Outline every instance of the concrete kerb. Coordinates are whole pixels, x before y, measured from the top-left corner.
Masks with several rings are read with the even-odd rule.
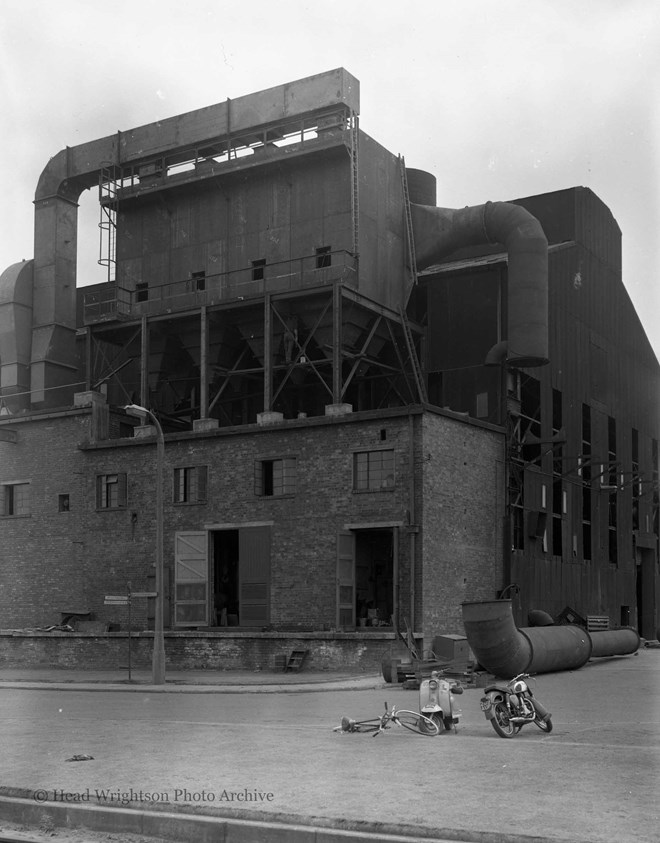
[[[386,684],[381,676],[374,674],[366,676],[344,676],[336,678],[325,676],[309,678],[306,682],[302,677],[296,677],[296,681],[278,681],[276,676],[251,677],[251,681],[245,682],[235,679],[230,676],[220,678],[216,681],[208,680],[198,683],[192,678],[188,681],[180,679],[167,680],[164,685],[152,685],[149,679],[123,680],[96,679],[92,681],[85,681],[83,672],[79,673],[80,678],[59,680],[55,672],[31,680],[26,677],[2,679],[3,671],[0,669],[0,688],[9,688],[27,690],[49,690],[160,693],[175,694],[187,693],[206,694],[236,694],[248,691],[252,694],[280,693],[304,693],[346,690],[373,690],[382,688]]]
[[[412,843],[424,841],[439,841],[443,843],[558,843],[556,838],[460,829],[426,828],[413,826],[346,821],[281,814],[267,814],[251,811],[221,813],[208,808],[202,813],[194,809],[158,810],[143,811],[129,807],[49,803],[35,801],[40,791],[21,791],[0,787],[0,819],[17,824],[35,827],[46,824],[56,827],[102,832],[141,834],[163,840],[172,840],[183,843],[252,843],[256,840],[267,840],[271,843],[364,843]],[[571,843],[589,843],[572,838]]]

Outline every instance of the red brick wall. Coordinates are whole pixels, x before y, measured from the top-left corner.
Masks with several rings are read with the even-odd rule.
[[[204,529],[210,526],[271,522],[271,623],[274,630],[332,630],[336,623],[336,542],[338,532],[350,525],[401,524],[399,548],[399,597],[402,619],[410,616],[410,542],[407,524],[416,524],[416,626],[430,637],[445,632],[461,632],[460,601],[493,596],[501,581],[501,434],[440,414],[395,410],[364,414],[168,437],[165,450],[164,549],[167,579],[171,576],[175,531]],[[127,627],[126,608],[104,606],[104,595],[125,593],[129,580],[134,591],[152,591],[155,538],[155,445],[153,440],[115,440],[78,447],[89,438],[89,413],[81,412],[17,423],[18,443],[1,443],[0,480],[29,479],[32,484],[32,517],[0,519],[0,575],[5,586],[0,596],[1,628],[42,626],[60,622],[60,611],[69,608],[90,608],[94,618]],[[352,452],[390,446],[395,452],[396,485],[389,491],[354,493],[352,487]],[[257,496],[254,487],[254,460],[293,454],[297,455],[297,494],[281,498]],[[175,466],[208,464],[207,503],[198,505],[175,505],[172,501],[172,471]],[[127,508],[119,511],[96,511],[95,489],[96,474],[127,472]],[[133,629],[148,628],[148,600],[134,600]],[[411,457],[413,453],[417,478],[415,505],[411,507]],[[58,513],[58,497],[62,493],[70,494],[70,512]],[[410,437],[414,430],[415,446],[411,452]]]

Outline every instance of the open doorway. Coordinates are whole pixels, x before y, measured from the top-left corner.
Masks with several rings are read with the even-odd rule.
[[[394,580],[395,558],[393,528],[373,529],[355,530],[355,579],[357,624],[361,627],[379,627],[392,625],[394,612]]]
[[[270,526],[264,525],[251,525],[211,530],[211,551],[208,576],[212,578],[210,603],[212,623],[216,626],[262,627],[270,623]]]
[[[213,592],[212,620],[214,626],[237,626],[239,621],[238,579],[239,571],[239,530],[221,530],[213,532],[212,550]]]

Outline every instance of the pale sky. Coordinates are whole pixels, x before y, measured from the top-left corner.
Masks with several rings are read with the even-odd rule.
[[[623,232],[623,280],[656,353],[660,358],[660,2],[653,0],[312,0],[228,2],[213,0],[0,0],[0,179],[0,273],[14,262],[33,257],[33,200],[38,178],[51,157],[64,148],[342,66],[361,81],[361,128],[394,154],[404,155],[408,166],[432,172],[438,180],[437,205],[450,208],[512,199],[577,186],[589,187],[608,205]],[[79,285],[105,279],[98,267],[97,198],[87,191],[81,202],[79,236]]]

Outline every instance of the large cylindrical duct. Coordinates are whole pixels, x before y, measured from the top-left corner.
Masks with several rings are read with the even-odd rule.
[[[577,669],[584,665],[592,655],[592,643],[588,632],[582,627],[575,625],[533,627],[518,629],[519,633],[529,640],[531,650],[529,663],[525,668],[525,672],[534,673],[543,673],[561,670]]]
[[[463,620],[468,643],[478,662],[484,669],[504,679],[509,679],[520,673],[542,673],[580,668],[591,658],[632,654],[638,649],[641,639],[635,630],[629,628],[590,633],[583,627],[576,625],[563,625],[521,628],[516,627],[513,617],[511,600],[492,600],[488,601],[468,602],[462,604]]]
[[[427,206],[436,206],[437,184],[436,176],[426,171],[412,168],[406,168],[406,174],[409,198],[411,203]]]
[[[594,631],[589,633],[593,646],[592,657],[604,657],[618,655],[628,655],[634,653],[639,649],[641,642],[640,635],[633,629],[628,627],[623,629],[612,630]]]
[[[506,363],[511,366],[522,367],[542,366],[548,362],[548,275],[547,240],[539,221],[525,209],[512,203],[488,202],[484,205],[455,209],[439,208],[421,204],[411,204],[415,250],[418,270],[428,267],[461,248],[478,245],[501,243],[506,247],[508,254],[508,276],[507,301],[508,317]]]
[[[467,602],[462,604],[463,622],[468,643],[478,663],[487,670],[497,676],[509,678],[525,671],[529,663],[532,651],[529,640],[519,632],[515,625],[510,600],[495,600],[491,601]]]

